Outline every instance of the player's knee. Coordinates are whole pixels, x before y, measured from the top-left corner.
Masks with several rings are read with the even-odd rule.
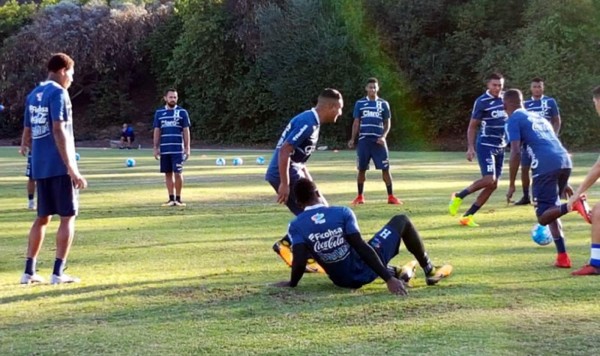
[[[37,217],[34,223],[35,225],[39,226],[43,226],[48,225],[51,220],[51,216],[43,216],[41,217]]]
[[[597,203],[593,208],[591,214],[592,223],[595,224],[599,224],[600,222],[600,203]]]
[[[389,225],[395,228],[396,230],[401,231],[403,230],[404,226],[408,224],[412,224],[408,216],[404,214],[398,214],[393,217],[388,224]]]

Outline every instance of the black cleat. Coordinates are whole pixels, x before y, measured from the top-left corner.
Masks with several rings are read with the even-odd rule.
[[[520,200],[514,203],[514,205],[527,205],[531,204],[531,201],[529,197],[527,196],[523,196]]]

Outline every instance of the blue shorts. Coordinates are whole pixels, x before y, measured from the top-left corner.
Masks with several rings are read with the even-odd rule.
[[[181,174],[183,171],[183,156],[185,156],[182,153],[178,154],[160,154],[160,173],[172,173]]]
[[[532,158],[529,152],[528,151],[528,146],[525,144],[522,145],[521,154],[521,167],[531,167],[532,159]]]
[[[496,180],[500,178],[502,172],[504,157],[504,148],[499,148],[481,145],[477,145],[477,156],[480,169],[482,176],[493,175]]]
[[[533,186],[532,191],[534,208],[535,206],[536,216],[541,216],[546,210],[560,205],[560,193],[562,193],[566,186],[571,172],[571,168],[565,168],[542,174],[533,177]]]
[[[366,138],[358,141],[357,150],[357,166],[358,170],[364,171],[369,169],[369,164],[372,159],[377,170],[389,170],[389,153],[386,145],[379,144],[375,141]]]
[[[294,191],[294,187],[297,181],[302,178],[305,178],[304,172],[302,169],[291,167],[289,173],[290,187],[290,191],[286,205],[291,212],[296,216],[303,212],[305,210],[299,206],[296,201],[296,197]],[[267,180],[277,194],[280,183],[280,178],[268,177]],[[320,199],[320,203],[326,204],[326,201],[324,199]]]
[[[31,163],[31,153],[29,153],[27,157],[27,164],[26,168],[25,175],[26,176],[31,179],[32,178]]]
[[[42,217],[54,215],[58,215],[62,217],[77,216],[79,206],[78,199],[78,190],[73,187],[73,184],[69,175],[64,175],[36,180],[37,190],[37,213],[38,217]]]

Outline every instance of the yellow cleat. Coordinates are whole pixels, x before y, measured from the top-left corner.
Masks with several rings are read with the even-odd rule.
[[[449,203],[448,209],[449,213],[451,216],[455,216],[457,213],[462,203],[462,199],[458,197],[455,196],[455,192],[451,195],[451,199]]]
[[[460,224],[464,226],[473,227],[479,227],[479,223],[478,225],[474,220],[474,219],[473,215],[469,215],[467,216],[463,216],[459,221]]]
[[[437,284],[441,279],[449,277],[452,273],[453,269],[452,265],[448,264],[444,264],[446,265],[439,266],[434,268],[429,274],[426,278],[426,281],[427,285],[431,286]]]

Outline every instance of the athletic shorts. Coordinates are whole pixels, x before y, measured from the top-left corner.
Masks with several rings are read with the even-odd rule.
[[[504,148],[498,148],[487,146],[481,145],[477,145],[477,156],[480,169],[482,176],[493,175],[495,179],[499,179],[501,175],[503,166],[504,156]]]
[[[168,154],[160,155],[160,173],[172,173],[181,174],[183,171],[183,153],[178,154]]]
[[[298,180],[305,177],[304,171],[300,167],[296,167],[292,166],[289,171],[289,178],[290,182],[289,187],[290,187],[290,191],[286,205],[291,212],[296,216],[305,211],[296,203],[296,197],[294,193],[294,186]],[[280,183],[280,178],[268,177],[267,181],[274,189],[277,194]],[[325,204],[327,203],[324,199],[320,199],[320,203]]]
[[[357,150],[357,169],[363,171],[369,169],[369,164],[372,158],[376,169],[381,170],[385,170],[389,169],[389,153],[386,145],[379,144],[375,141],[367,139],[362,139],[358,141]]]
[[[31,154],[30,152],[27,156],[27,164],[25,174],[25,176],[31,179],[32,177],[32,173],[31,168],[32,170],[31,163]]]
[[[521,154],[521,167],[531,167],[532,159],[532,158],[528,151],[527,152],[528,146],[525,144],[522,145]]]
[[[533,186],[532,191],[535,210],[538,217],[542,215],[546,210],[560,205],[560,193],[562,193],[566,186],[571,172],[571,168],[565,168],[538,175],[533,178]]]
[[[37,192],[37,213],[38,217],[42,217],[56,215],[63,217],[76,216],[78,212],[79,203],[78,202],[78,189],[75,189],[69,175],[63,175],[54,177],[39,179],[36,180]]]

